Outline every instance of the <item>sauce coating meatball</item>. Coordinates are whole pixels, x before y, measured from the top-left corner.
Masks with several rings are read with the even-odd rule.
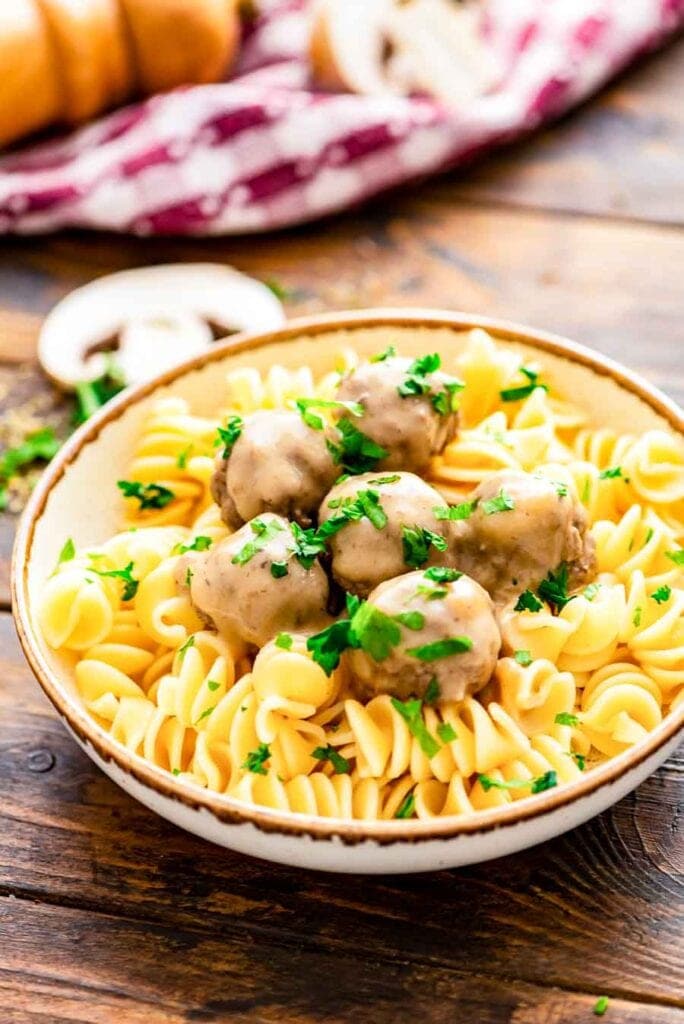
[[[362,700],[385,692],[404,700],[410,696],[423,697],[434,679],[439,691],[438,701],[459,701],[483,688],[493,675],[501,645],[501,637],[491,598],[480,585],[468,577],[448,569],[436,580],[431,573],[414,572],[383,583],[369,596],[368,603],[396,622],[399,616],[414,628],[399,623],[401,638],[391,649],[387,657],[379,662],[361,648],[349,652],[349,665],[357,694]]]
[[[204,553],[194,556],[189,564],[191,570],[189,578],[191,600],[199,613],[230,641],[239,641],[261,647],[281,631],[293,631],[319,627],[329,621],[325,611],[329,590],[327,576],[317,560],[307,570],[293,554],[294,542],[289,521],[279,516],[265,513]],[[180,563],[177,572],[187,579],[187,565]]]
[[[568,566],[570,583],[574,586],[588,578],[595,568],[595,542],[588,530],[588,518],[585,510],[570,487],[528,473],[508,471],[492,475],[483,481],[473,493],[470,499],[477,504],[469,518],[457,524],[455,564],[481,584],[499,605],[527,589],[536,587],[549,573],[564,563]]]
[[[327,448],[325,433],[311,428],[304,423],[299,413],[285,410],[262,410],[245,417],[240,434],[227,459],[218,455],[211,485],[212,496],[221,509],[222,518],[230,528],[235,528],[264,512],[271,512],[294,519],[304,526],[308,526],[323,497],[339,473]]]
[[[440,453],[456,433],[458,416],[452,409],[456,380],[437,370],[416,376],[412,371],[417,362],[404,357],[391,357],[374,363],[363,363],[341,382],[337,395],[338,400],[358,402],[363,406],[363,415],[353,420],[356,427],[387,451],[387,456],[377,463],[383,469],[402,469],[420,474],[426,470],[433,455]],[[412,386],[409,382],[412,377],[425,383],[428,393],[401,395]]]
[[[333,576],[344,589],[360,596],[366,596],[376,586],[383,581],[423,566],[448,564],[452,530],[450,522],[436,520],[434,508],[448,508],[447,503],[438,492],[414,474],[402,472],[388,475],[369,473],[351,477],[333,487],[322,503],[319,514],[319,524],[331,526],[337,521],[344,524],[330,538]]]

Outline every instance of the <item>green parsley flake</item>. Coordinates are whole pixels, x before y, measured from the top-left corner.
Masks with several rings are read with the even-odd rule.
[[[279,648],[288,651],[292,649],[293,643],[293,638],[289,633],[280,632],[275,639],[275,645]]]
[[[526,611],[533,613],[537,613],[542,610],[543,606],[542,602],[538,599],[532,591],[528,589],[523,592],[519,597],[513,611],[520,612]]]
[[[651,598],[659,604],[663,604],[668,602],[671,598],[672,594],[671,586],[663,585],[651,594]]]
[[[516,779],[500,781],[485,774],[478,775],[478,778],[485,792],[489,791],[492,788],[507,790],[523,788],[530,788],[532,794],[536,794],[557,786],[557,771],[551,770],[536,778],[526,780]]]
[[[367,481],[369,486],[376,486],[393,484],[401,479],[400,474],[391,474]]]
[[[242,417],[234,415],[228,419],[225,427],[218,427],[218,436],[215,442],[215,447],[223,444],[222,459],[228,459],[236,442],[241,435],[244,424]]]
[[[188,544],[179,543],[174,549],[174,552],[182,554],[192,551],[202,552],[208,550],[213,542],[211,537],[200,535],[193,539],[193,541]]]
[[[421,612],[415,611],[407,611],[409,612],[400,613],[394,616],[394,619],[402,625],[411,630],[416,631],[422,629],[425,624],[425,617]]]
[[[413,792],[410,792],[405,798],[397,811],[394,815],[395,819],[407,819],[413,816],[415,812],[415,796]]]
[[[632,621],[634,627],[639,628],[641,624],[643,611],[641,607],[637,607],[635,610]]]
[[[439,698],[441,694],[440,686],[435,676],[430,681],[426,689],[423,700],[426,705],[434,704]]]
[[[574,760],[578,767],[580,771],[584,771],[586,767],[586,755],[574,752],[572,752],[568,755]]]
[[[665,552],[665,556],[672,561],[675,565],[680,566],[684,566],[684,548],[670,551]]]
[[[604,1016],[609,1006],[609,998],[605,996],[601,996],[596,1002],[593,1008],[593,1014],[596,1016]]]
[[[117,487],[121,490],[124,497],[138,499],[140,511],[148,509],[161,509],[167,506],[175,497],[175,493],[165,486],[154,483],[143,484],[137,481],[118,480]]]
[[[414,648],[407,649],[406,653],[422,661],[430,662],[470,651],[473,646],[473,641],[467,636],[458,636],[441,640]]]
[[[591,496],[591,478],[586,476],[581,496],[581,502],[586,505],[589,501]]]
[[[345,473],[355,475],[373,471],[379,461],[387,457],[388,453],[386,449],[382,447],[361,431],[348,418],[342,417],[336,425],[340,436],[339,444],[326,438],[326,444],[336,465],[341,465]]]
[[[336,621],[317,634],[308,637],[306,642],[307,650],[311,652],[313,660],[320,665],[328,676],[338,667],[342,653],[349,648],[356,645],[353,641],[353,635],[351,629],[351,620],[347,618]]]
[[[426,600],[431,601],[445,598],[449,591],[444,587],[435,587],[425,584],[418,584],[416,591],[416,596],[421,596]]]
[[[123,580],[124,586],[122,599],[125,603],[130,600],[136,595],[139,585],[139,581],[133,577],[132,572],[135,564],[131,561],[124,569],[102,571],[94,568],[91,570],[101,577],[109,577]]]
[[[555,724],[564,725],[562,726],[578,727],[580,724],[580,719],[574,714],[567,712],[561,712],[556,715],[554,720]]]
[[[444,507],[439,506],[433,508],[433,512],[437,521],[442,521],[446,520],[455,521],[466,520],[472,515],[478,503],[477,498],[476,500],[463,502],[454,506]]]
[[[418,699],[413,699],[403,702],[395,698],[391,698],[391,703],[393,707],[404,720],[410,732],[417,740],[422,750],[429,759],[433,757],[441,750],[440,746],[430,733],[425,724],[422,715],[422,701]]]
[[[59,554],[56,565],[56,568],[63,563],[74,559],[76,552],[75,544],[72,538],[68,538],[64,544]]]
[[[653,537],[655,532],[653,527],[649,527],[646,534],[642,547],[646,547],[649,544]]]
[[[390,654],[392,650],[401,641],[401,632],[394,620],[372,604],[365,602],[358,607],[351,620],[352,633],[359,646],[377,662],[385,660]]]
[[[462,577],[463,573],[458,570],[446,567],[435,566],[431,567],[424,571],[423,578],[439,583],[449,583],[457,581]]]
[[[364,412],[363,406],[357,402],[336,401],[312,398],[300,398],[295,400],[295,404],[305,424],[314,430],[323,430],[325,425],[324,418],[311,412],[311,409],[343,409],[352,415],[358,417],[362,416]]]
[[[457,734],[450,722],[441,722],[437,728],[437,733],[440,739],[445,743],[449,743],[457,739]]]
[[[591,583],[583,590],[583,595],[588,601],[593,602],[599,593],[602,586],[598,583]]]
[[[332,766],[335,774],[349,774],[351,770],[350,762],[344,757],[330,744],[325,747],[319,746],[313,750],[312,757],[317,760],[323,762],[329,761]]]
[[[496,497],[481,502],[483,513],[488,516],[515,509],[515,503],[512,497],[506,493],[502,487],[499,493]]]
[[[464,383],[455,378],[444,378],[442,382],[442,389],[433,394],[431,382],[427,379],[427,375],[434,373],[441,367],[441,357],[435,352],[418,358],[408,367],[404,381],[398,386],[397,391],[402,398],[421,396],[429,395],[432,406],[439,415],[446,416],[458,408],[457,394],[463,390]]]
[[[216,706],[213,706],[206,709],[202,713],[194,724],[197,725],[210,716]]]
[[[444,552],[448,546],[447,540],[443,536],[418,525],[410,526],[403,525],[402,530],[402,536],[403,558],[406,565],[417,569],[426,563],[430,555],[430,546],[434,547],[437,551]]]
[[[190,635],[183,645],[178,649],[178,653],[181,659],[182,660],[187,650],[195,645],[195,635]]]
[[[249,771],[254,774],[265,775],[269,774],[264,764],[271,756],[270,747],[265,743],[260,743],[256,751],[249,752],[241,767],[243,769]]]
[[[270,570],[271,574],[274,579],[279,579],[288,575],[288,566],[286,561],[275,561],[271,563]]]
[[[612,479],[623,478],[622,466],[617,466],[615,467],[607,468],[599,473],[599,479],[603,480],[606,479]]]
[[[529,666],[532,662],[532,656],[530,650],[516,650],[514,653],[514,658],[517,663],[522,666],[525,667]]]
[[[189,565],[186,570],[185,581],[185,585],[189,588],[194,574],[191,567]]]
[[[219,689],[220,683],[214,680],[209,679],[211,680],[207,680],[207,686],[210,691],[214,692]]]
[[[503,402],[512,402],[524,400],[532,394],[536,388],[540,388],[547,392],[549,391],[549,386],[540,382],[538,372],[532,370],[526,367],[520,366],[520,373],[527,378],[528,383],[523,385],[504,389],[500,391],[500,396]]]
[[[372,363],[383,362],[390,358],[394,357],[398,354],[394,345],[389,345],[385,350],[371,357],[369,361]]]
[[[255,518],[249,524],[255,539],[246,543],[232,559],[232,564],[245,565],[260,551],[264,549],[285,527],[276,519],[265,522],[261,519]]]
[[[193,445],[191,442],[186,448],[181,451],[177,457],[176,462],[177,467],[184,470],[187,466],[187,461],[193,449]]]
[[[547,577],[539,586],[537,591],[540,598],[548,603],[556,614],[574,598],[568,592],[568,581],[569,575],[567,563],[562,563],[556,571],[550,571]]]

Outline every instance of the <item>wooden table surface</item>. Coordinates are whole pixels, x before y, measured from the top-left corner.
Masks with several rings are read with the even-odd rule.
[[[65,733],[23,661],[9,613],[8,562],[15,520],[6,514],[0,525],[0,882],[0,1022],[6,1024],[237,1022],[437,1022],[447,1024],[569,1024],[591,1021],[597,996],[609,995],[609,1024],[673,1024],[684,1021],[684,850],[681,821],[684,792],[684,749],[628,798],[591,823],[534,850],[477,867],[406,878],[334,877],[273,866],[230,853],[183,834],[132,801],[96,770]],[[235,241],[136,240],[71,234],[45,239],[3,240],[0,258],[0,413],[38,398],[44,414],[66,424],[66,407],[41,378],[32,362],[36,329],[52,302],[75,286],[111,270],[167,260],[223,260],[288,288],[288,313],[385,304],[430,305],[501,315],[556,330],[622,359],[679,400],[684,400],[684,45],[681,41],[624,78],[593,103],[558,126],[472,170],[383,199],[360,212],[283,234]]]

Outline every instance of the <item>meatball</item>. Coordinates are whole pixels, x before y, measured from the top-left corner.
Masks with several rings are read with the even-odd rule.
[[[493,675],[501,645],[501,637],[491,598],[478,583],[454,570],[432,570],[415,572],[384,582],[371,593],[367,604],[390,618],[400,632],[400,639],[383,660],[377,661],[363,649],[353,650],[348,655],[354,687],[362,699],[386,692],[403,700],[410,696],[423,697],[434,679],[437,685],[439,701],[459,701],[483,688]]]
[[[469,518],[458,523],[454,563],[481,584],[500,605],[526,589],[535,587],[552,571],[564,563],[568,566],[570,583],[575,586],[591,575],[595,567],[595,542],[588,530],[587,514],[570,487],[541,477],[521,472],[505,471],[486,478],[470,496],[475,506]]]
[[[189,580],[191,600],[200,615],[211,623],[227,639],[261,647],[279,632],[320,628],[330,620],[325,611],[329,590],[326,574],[316,560],[307,570],[293,554],[294,540],[290,524],[285,518],[265,513],[205,552],[194,556],[188,566],[181,560],[177,573]]]
[[[420,360],[412,362],[409,358],[391,357],[382,361],[362,364],[341,382],[337,395],[338,400],[357,402],[363,406],[363,415],[352,419],[356,427],[387,451],[387,455],[376,466],[383,469],[402,469],[417,473],[426,471],[432,455],[440,453],[457,432],[457,413],[451,409],[458,381],[438,371],[417,373]],[[424,387],[428,393],[402,395],[401,390],[412,382],[417,381],[416,388]],[[423,368],[435,364],[423,362]]]
[[[282,410],[262,410],[245,417],[240,434],[227,459],[218,455],[211,485],[212,496],[221,509],[222,518],[232,529],[266,511],[293,518],[304,526],[310,525],[317,507],[339,473],[327,448],[325,432],[308,427],[297,412]]]
[[[344,589],[364,597],[380,582],[405,573],[412,568],[448,564],[452,524],[447,520],[436,520],[434,508],[449,508],[443,497],[420,478],[410,473],[403,472],[383,476],[374,472],[351,477],[336,485],[325,498],[319,512],[319,520],[324,533],[338,522],[343,524],[330,538],[333,576]]]

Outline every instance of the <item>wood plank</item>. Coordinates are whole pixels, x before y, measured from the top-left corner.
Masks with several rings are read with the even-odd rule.
[[[597,997],[592,993],[573,994],[553,989],[542,989],[513,980],[503,982],[470,970],[458,945],[448,966],[416,964],[411,957],[382,946],[364,958],[320,944],[315,934],[302,931],[296,944],[286,935],[227,936],[187,930],[169,921],[157,924],[71,909],[35,905],[25,901],[0,899],[0,924],[6,937],[0,955],[0,995],[7,1024],[29,1021],[110,1024],[114,1019],[129,1024],[179,1024],[190,1021],[220,1021],[303,1024],[370,1020],[382,1024],[413,1020],[446,1024],[455,1020],[483,1024],[587,1024]],[[683,1017],[681,1010],[613,998],[610,1004],[610,1024],[677,1024]]]
[[[678,224],[684,223],[684,106],[674,98],[684,95],[684,39],[680,39],[626,74],[578,111],[571,112],[561,122],[503,150],[462,173],[451,175],[435,187],[434,195],[512,205]]]
[[[270,865],[212,847],[172,827],[124,795],[90,764],[56,720],[24,663],[7,614],[0,617],[3,686],[0,690],[0,775],[5,783],[0,815],[0,893],[149,922],[151,933],[168,925],[225,943],[232,957],[254,945],[269,962],[275,948],[308,949],[310,945],[343,958],[413,964],[417,975],[488,977],[495,988],[512,982],[620,997],[628,1001],[649,1000],[684,1008],[684,964],[680,955],[684,933],[684,852],[681,841],[681,789],[684,749],[638,791],[591,824],[526,853],[458,871],[403,878],[335,877]],[[546,1006],[543,1014],[514,1020],[575,1020]],[[468,989],[443,979],[449,998],[463,999]],[[492,989],[483,989],[483,1006],[500,999]],[[322,979],[331,968],[321,960]]]

